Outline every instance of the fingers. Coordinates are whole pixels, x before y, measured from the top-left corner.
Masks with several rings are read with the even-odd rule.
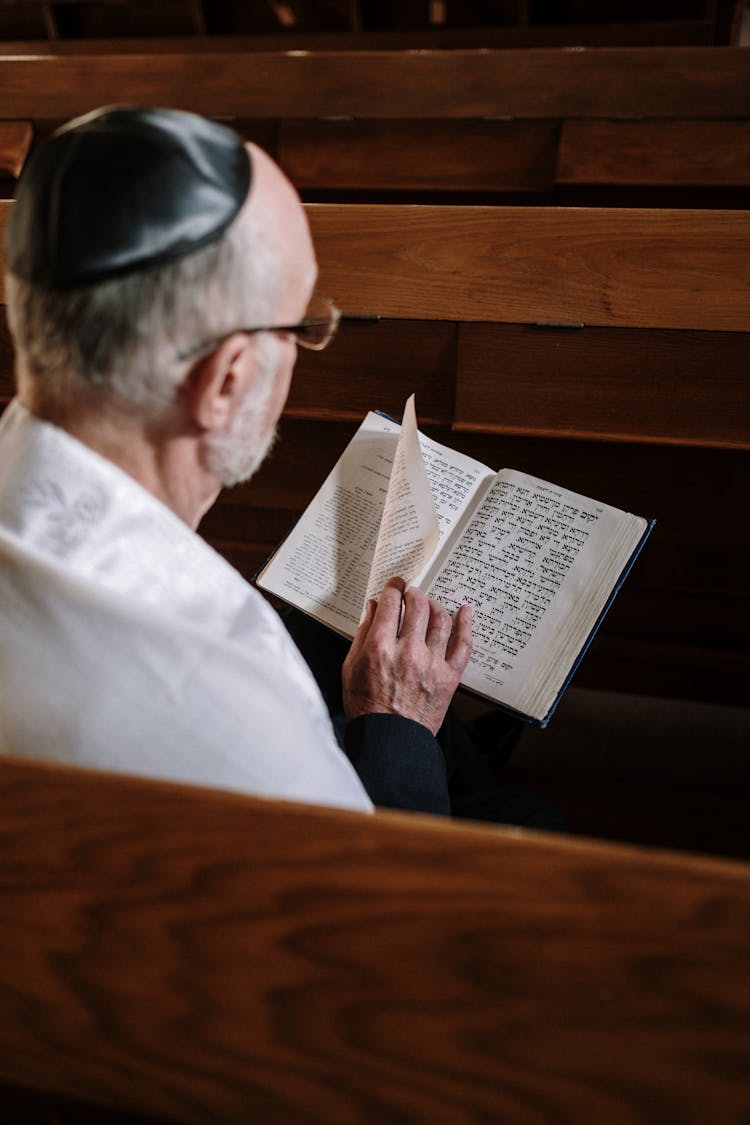
[[[377,602],[372,624],[373,629],[380,632],[397,635],[401,618],[402,605],[405,585],[401,578],[391,578],[385,585]]]
[[[406,590],[402,579],[390,579],[377,602],[368,602],[363,619],[342,670],[345,714],[351,719],[369,713],[396,713],[420,722],[434,733],[439,729],[471,652],[471,612],[468,606],[461,607],[453,620],[446,609],[416,588]]]
[[[460,676],[466,668],[471,655],[473,645],[472,638],[472,611],[470,606],[466,605],[460,607],[452,621],[452,628],[446,649],[446,661]]]
[[[372,624],[377,606],[376,599],[370,599],[367,603],[363,616],[353,640],[350,651],[358,650],[365,641]]]
[[[433,599],[429,599],[429,620],[426,631],[425,641],[428,647],[444,657],[446,653],[446,648],[452,632],[453,624],[452,617],[448,610]]]
[[[414,586],[406,590],[402,579],[395,577],[387,581],[373,614],[368,610],[354,643],[362,636],[366,635],[372,627],[391,636],[397,635],[404,640],[410,638],[423,642],[431,649],[442,655],[451,666],[463,670],[471,654],[471,632],[472,616],[470,606],[460,607],[454,620],[446,608]]]
[[[415,587],[410,587],[403,596],[404,612],[399,636],[404,639],[411,637],[424,641],[429,623],[431,611],[430,602],[424,593]]]
[[[366,605],[363,617],[351,645],[350,654],[356,654],[365,643],[371,631],[384,636],[397,635],[401,614],[402,596],[405,583],[399,578],[392,578],[386,584],[379,599],[370,599]]]

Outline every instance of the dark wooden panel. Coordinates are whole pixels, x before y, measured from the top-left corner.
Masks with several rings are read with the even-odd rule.
[[[126,101],[136,104],[165,104],[213,115],[296,117],[353,116],[375,118],[411,118],[508,116],[549,119],[568,117],[628,117],[652,114],[657,105],[661,117],[740,118],[750,116],[750,56],[741,48],[684,48],[607,48],[577,51],[547,50],[388,52],[257,52],[249,56],[234,52],[202,52],[198,75],[194,55],[167,52],[145,56],[112,53],[107,55],[7,56],[1,62],[0,116],[35,118],[71,116],[102,104]]]
[[[541,11],[547,10],[568,19],[582,20],[613,21],[650,18],[666,20],[676,18],[707,18],[716,6],[713,0],[610,0],[605,7],[597,0],[551,0],[551,4],[544,5]]]
[[[203,12],[200,0],[142,0],[138,2],[103,3],[98,0],[94,2],[68,3],[56,6],[56,21],[59,33],[64,36],[92,37],[153,35],[161,37],[199,33],[204,30]]]
[[[481,121],[303,121],[299,119],[282,123],[278,159],[294,183],[301,188],[335,188],[340,189],[478,191],[547,190],[553,186],[559,126],[557,122]]]
[[[653,784],[635,784],[598,777],[572,777],[561,768],[550,773],[511,765],[504,774],[509,785],[539,793],[561,812],[566,822],[577,835],[646,844],[651,847],[665,847],[747,859],[750,852],[750,839],[747,831],[750,803],[738,794],[725,796],[683,791]]]
[[[456,397],[456,427],[489,431],[727,446],[750,448],[750,391],[748,369],[750,334],[706,332],[588,328],[573,330],[483,324],[460,326]]]
[[[745,651],[732,651],[712,645],[697,643],[674,644],[651,636],[643,638],[631,633],[615,634],[607,622],[607,628],[597,636],[572,682],[578,687],[689,701],[743,708],[747,706],[747,685],[750,674],[750,662]]]
[[[5,300],[5,287],[4,282],[5,260],[4,256],[5,246],[5,228],[10,212],[10,210],[13,205],[12,201],[6,200],[0,200],[0,303],[4,304]]]
[[[13,350],[4,307],[0,307],[0,403],[6,400],[14,393],[13,370]]]
[[[204,2],[209,32],[228,32],[266,36],[281,32],[292,37],[295,33],[324,30],[342,33],[361,26],[360,5],[359,0],[266,0],[249,4],[247,0],[214,0],[208,4]]]
[[[648,1120],[657,1098],[662,1117],[686,1125],[738,1122],[746,1107],[750,1017],[746,940],[750,919],[750,886],[746,865],[431,822],[427,818],[349,814],[6,760],[0,772],[3,794],[0,1049],[0,1077],[15,1083],[184,1122],[309,1121],[564,1120],[571,1104],[581,1125],[623,1116]]]
[[[750,653],[747,649],[747,633],[750,626],[750,588],[712,587],[707,582],[702,586],[683,587],[657,580],[664,567],[663,558],[677,553],[668,538],[664,544],[654,541],[633,572],[624,596],[615,602],[606,619],[606,636],[638,638],[645,647],[650,639],[688,648],[699,644],[703,648],[723,651],[736,657],[744,654],[743,664],[750,673]],[[735,538],[748,542],[747,528]],[[661,534],[661,521],[657,526]],[[669,536],[669,527],[664,533]]]
[[[30,122],[16,121],[1,121],[0,126],[0,177],[17,179],[22,168],[31,144],[33,130]]]
[[[678,211],[593,208],[474,207],[330,204],[307,206],[321,268],[321,289],[337,295],[345,308],[391,316],[514,322],[581,322],[597,325],[703,329],[747,330],[750,323],[750,211]]]
[[[0,36],[4,38],[20,40],[27,38],[36,39],[45,39],[50,35],[55,33],[54,20],[50,11],[49,4],[39,3],[24,3],[4,4],[0,12]],[[36,42],[33,47],[38,48]]]
[[[739,186],[750,185],[750,121],[607,121],[568,121],[563,124],[556,179],[559,183],[602,184]]]
[[[382,320],[374,323],[361,322],[343,323],[335,340],[323,354],[300,349],[285,415],[311,418],[354,419],[358,423],[368,410],[382,410],[400,419],[407,396],[415,392],[420,417],[427,422],[449,423],[453,419],[457,326],[451,322]]]
[[[105,1109],[77,1099],[62,1098],[0,1084],[0,1107],[6,1120],[21,1125],[171,1125],[165,1119],[139,1114],[124,1113],[110,1108]]]
[[[184,37],[170,36],[173,51],[197,53],[220,51],[251,52],[281,52],[289,50],[325,51],[466,50],[584,47],[637,47],[714,45],[714,24],[708,19],[678,20],[650,20],[645,22],[530,25],[497,27],[435,27],[415,30],[305,31],[290,29],[280,33],[246,34],[242,32],[225,35],[226,27],[218,34]],[[118,36],[116,40],[57,40],[45,43],[45,53],[64,54],[161,53],[164,44],[153,38],[130,38]],[[44,39],[48,33],[40,17],[23,22],[6,15],[0,17],[0,32],[6,37],[1,50],[13,54],[22,54],[39,47],[38,41],[23,42],[24,35]],[[211,23],[215,7],[213,2],[206,12]],[[15,11],[30,10],[25,5]]]

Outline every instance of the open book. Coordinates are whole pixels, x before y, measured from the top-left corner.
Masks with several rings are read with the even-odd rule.
[[[378,596],[387,578],[397,574],[453,611],[466,602],[473,607],[473,653],[461,685],[530,721],[545,725],[652,527],[651,522],[509,468],[497,472],[418,433],[413,397],[407,402],[402,426],[381,414],[369,413],[303,516],[257,577],[257,585],[344,635],[354,637],[368,598]]]

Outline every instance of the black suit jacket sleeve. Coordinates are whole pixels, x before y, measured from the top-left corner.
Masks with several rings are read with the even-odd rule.
[[[424,725],[398,715],[377,713],[362,716],[348,722],[345,733],[346,751],[368,794],[376,806],[446,815],[451,815],[445,760],[439,743]]]

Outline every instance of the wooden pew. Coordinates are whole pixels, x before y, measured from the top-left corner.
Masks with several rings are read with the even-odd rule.
[[[625,121],[569,121],[564,122],[559,145],[556,178],[557,184],[674,184],[677,175],[686,183],[713,187],[727,185],[750,185],[750,121],[697,121],[677,120]]]
[[[745,647],[748,592],[744,561],[750,540],[743,495],[750,435],[747,390],[749,214],[704,212],[313,206],[308,208],[321,264],[320,290],[338,298],[346,311],[384,316],[378,324],[351,324],[325,356],[301,356],[277,452],[251,487],[233,492],[206,518],[204,528],[248,575],[262,559],[262,538],[271,549],[312,494],[367,408],[380,408],[399,416],[407,393],[416,388],[419,413],[429,432],[492,465],[517,467],[659,520],[651,542],[578,675],[576,683],[679,697],[745,703],[748,668]],[[257,528],[257,550],[241,543],[236,530],[244,525]]]
[[[349,324],[325,355],[301,355],[277,450],[252,483],[227,493],[205,519],[201,530],[246,576],[252,576],[309,501],[366,410],[379,407],[399,417],[407,394],[416,389],[419,417],[428,432],[495,467],[515,467],[658,520],[656,531],[579,672],[577,685],[745,705],[749,668],[746,650],[750,530],[744,504],[750,435],[747,378],[750,213],[712,212],[313,205],[308,208],[321,266],[319,290],[336,298],[346,312],[382,316],[381,322]],[[10,205],[0,203],[0,227]]]
[[[83,0],[9,0],[0,14],[0,35],[11,38],[57,38],[141,35],[160,37],[182,33],[197,36],[223,34],[240,35],[259,49],[454,49],[458,47],[535,47],[737,43],[742,0],[695,0],[687,6],[649,0],[604,10],[600,4],[558,4],[554,23],[550,23],[549,5],[530,5],[524,0],[503,0],[491,6],[453,0],[440,6],[421,0],[364,5],[355,0],[297,0],[293,3],[213,3],[209,0]]]
[[[34,52],[1,56],[0,120],[31,120],[40,137],[61,121],[99,105],[119,102],[172,105],[232,120],[247,135],[267,146],[309,198],[327,199],[353,192],[392,198],[477,197],[493,202],[509,195],[556,202],[605,201],[617,191],[652,191],[658,204],[711,203],[708,191],[722,190],[721,205],[738,206],[738,192],[750,179],[747,138],[750,115],[750,56],[740,47],[708,47],[420,51],[263,51],[243,49],[242,42],[199,38],[168,41],[156,53],[150,41],[47,45]]]
[[[736,1125],[748,1111],[750,1061],[750,982],[746,947],[750,916],[750,868],[742,865],[395,814],[359,815],[6,758],[0,760],[3,813],[0,850],[0,1080],[56,1111],[52,1121],[112,1122],[120,1113],[180,1123],[383,1121],[433,1122],[574,1120],[581,1125],[659,1118],[687,1125]],[[93,1106],[84,1116],[59,1112],[70,1099]]]
[[[142,35],[167,36],[206,32],[201,0],[92,0],[55,0],[49,3],[36,0],[12,0],[0,9],[0,37],[14,39],[50,39],[54,41],[60,37]]]
[[[47,43],[37,56],[3,54],[2,117],[12,105],[14,115],[59,119],[129,96],[133,104],[169,104],[203,113],[244,117],[361,117],[378,120],[394,117],[463,119],[498,115],[536,119],[588,116],[594,118],[653,116],[657,105],[662,118],[740,120],[750,113],[747,53],[741,48],[609,48],[575,51],[556,50],[325,52],[253,52],[200,48],[201,81],[195,81],[196,56],[189,50],[175,51],[167,41],[159,52],[149,51],[142,66],[138,54],[106,49],[74,53]]]

